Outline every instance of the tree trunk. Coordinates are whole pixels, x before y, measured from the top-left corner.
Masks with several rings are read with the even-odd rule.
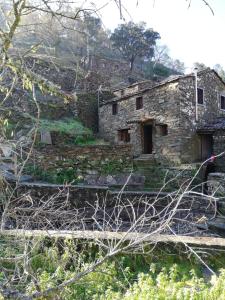
[[[134,60],[135,60],[133,56],[130,60],[130,73],[134,72],[133,71],[134,64]]]

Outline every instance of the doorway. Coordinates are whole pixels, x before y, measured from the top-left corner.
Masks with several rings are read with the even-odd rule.
[[[210,157],[213,153],[213,138],[212,134],[202,134],[201,137],[201,161],[203,161]]]
[[[146,154],[151,154],[153,149],[152,138],[152,125],[143,125],[143,146],[144,150],[143,153]]]

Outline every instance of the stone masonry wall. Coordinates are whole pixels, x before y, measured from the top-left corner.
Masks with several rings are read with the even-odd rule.
[[[46,145],[35,149],[32,158],[29,162],[28,167],[28,172],[36,178],[34,179],[40,180],[49,181],[49,175],[52,179],[52,175],[56,179],[62,176],[60,174],[70,174],[70,180],[74,180],[77,182],[83,182],[87,176],[95,176],[130,173],[133,167],[132,162],[131,148],[129,145],[119,146],[97,145],[99,146],[77,146],[67,145],[59,146]],[[50,179],[50,182],[59,182],[56,180]],[[48,179],[45,179],[47,175]]]
[[[213,137],[214,145],[213,144],[214,150],[214,154],[218,155],[219,154],[225,151],[225,130],[221,130],[214,133]],[[216,162],[215,160],[216,166],[218,171],[225,171],[225,155],[221,155],[223,156],[216,158]]]
[[[107,145],[96,145],[86,146],[68,145],[56,146],[48,145],[44,145],[39,147],[35,152],[42,155],[41,160],[45,160],[46,164],[51,164],[51,161],[54,161],[68,159],[72,159],[79,156],[84,156],[92,160],[103,160],[107,158],[114,159],[119,159],[125,157],[131,158],[131,147],[128,145],[113,145],[115,146]]]
[[[204,105],[198,105],[198,123],[195,119],[195,77],[191,75],[187,75],[145,91],[125,96],[119,99],[118,98],[104,104],[100,109],[100,134],[106,139],[114,143],[121,143],[118,139],[118,130],[123,129],[128,129],[131,137],[130,142],[134,155],[140,155],[143,151],[143,145],[142,126],[146,121],[153,125],[153,155],[160,160],[164,159],[170,161],[177,163],[191,163],[199,160],[201,151],[201,137],[196,132],[197,128],[212,121],[219,116],[225,116],[225,111],[220,109],[220,95],[225,93],[225,85],[213,71],[209,69],[198,73],[198,87],[203,89],[204,93]],[[162,136],[158,132],[156,127],[161,124],[166,124],[168,127],[168,135]],[[136,111],[136,98],[143,95],[143,108]],[[118,107],[118,111],[116,115],[112,115],[112,103],[117,103]]]
[[[130,142],[134,155],[139,155],[143,152],[142,129],[142,125],[145,122],[150,122],[153,126],[153,153],[160,158],[162,157],[172,161],[179,159],[180,151],[180,144],[178,143],[179,125],[179,104],[177,82],[167,85],[163,85],[153,89],[149,90],[142,94],[133,95],[118,102],[118,112],[116,115],[112,115],[112,102],[111,102],[100,107],[100,135],[111,142],[118,143],[118,130],[123,129],[129,129],[131,138]],[[168,135],[164,136],[160,136],[155,126],[158,124],[168,124]],[[139,96],[143,96],[143,108],[136,111],[136,98]]]
[[[139,82],[131,85],[123,89],[116,90],[114,93],[117,97],[121,97],[123,96],[130,95],[139,91],[149,88],[153,87],[154,83],[154,82],[150,80],[146,80],[146,81]]]
[[[200,159],[199,155],[201,151],[200,152],[201,143],[200,136],[196,134],[196,129],[202,125],[212,122],[215,119],[220,116],[225,116],[225,111],[220,109],[220,100],[219,96],[225,91],[225,87],[221,80],[217,77],[215,73],[211,71],[207,71],[209,72],[199,73],[198,78],[198,87],[203,89],[204,97],[204,105],[198,105],[198,122],[196,122],[195,113],[195,81],[194,77],[189,77],[183,78],[179,80],[180,100],[181,137],[181,143],[182,147],[181,152],[181,160],[186,163],[196,161]]]

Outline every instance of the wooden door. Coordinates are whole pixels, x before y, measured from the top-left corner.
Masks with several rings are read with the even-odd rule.
[[[203,161],[210,157],[213,153],[213,136],[210,134],[203,134],[205,135],[201,135],[201,160]]]
[[[153,147],[152,140],[152,125],[144,125],[143,128],[143,136],[144,144],[143,142],[144,146],[144,154],[151,154],[152,152]]]

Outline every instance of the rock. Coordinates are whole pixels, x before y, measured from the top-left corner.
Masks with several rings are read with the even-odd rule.
[[[91,171],[84,179],[85,183],[92,185],[98,185],[117,186],[124,186],[126,183],[130,188],[130,186],[137,187],[143,187],[144,185],[145,180],[145,176],[144,176],[137,174],[133,174],[130,176],[129,174],[115,175],[111,175],[103,176],[105,175],[98,176],[93,170],[93,174]],[[128,179],[129,177],[129,181]]]
[[[90,185],[97,185],[98,180],[98,176],[96,175],[88,175],[84,177],[84,183]]]
[[[96,184],[99,185],[107,185],[106,177],[104,176],[99,176],[97,181]]]
[[[15,167],[15,165],[11,163],[0,163],[0,170],[5,171],[14,171]]]
[[[212,231],[224,237],[225,237],[225,217],[216,217],[215,219],[207,222],[208,228]]]
[[[86,173],[89,175],[96,175],[99,173],[95,170],[86,170]]]
[[[16,176],[12,173],[6,170],[2,171],[0,169],[0,174],[4,177],[6,181],[13,182],[19,181],[20,182],[28,182],[33,180],[33,177],[29,175],[21,175],[19,179],[18,178],[17,176]]]
[[[0,143],[0,148],[2,151],[4,156],[6,157],[10,157],[12,153],[12,145],[3,143]]]
[[[113,185],[117,184],[117,182],[115,178],[111,175],[109,175],[106,177],[106,181],[108,185]]]

